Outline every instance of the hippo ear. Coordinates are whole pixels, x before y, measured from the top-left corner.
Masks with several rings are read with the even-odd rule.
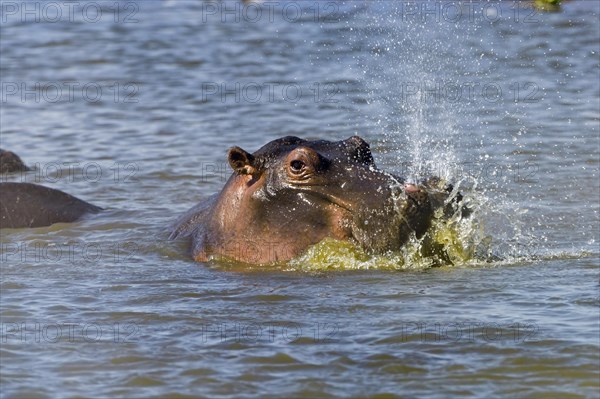
[[[228,151],[228,160],[231,167],[236,173],[240,175],[247,174],[254,174],[257,169],[255,165],[255,157],[251,154],[240,148],[241,147],[231,147]]]

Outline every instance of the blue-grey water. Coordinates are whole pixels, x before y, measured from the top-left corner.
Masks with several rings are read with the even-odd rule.
[[[0,396],[8,398],[146,397],[359,397],[596,398],[600,395],[599,266],[600,2],[566,1],[555,11],[541,11],[528,2],[282,1],[258,3],[185,1],[1,2],[0,47],[1,100],[0,117],[1,147],[18,153],[35,170],[1,179],[34,182],[58,188],[105,208],[105,212],[73,224],[2,231]],[[366,259],[343,246],[320,246],[284,267],[251,268],[231,263],[193,263],[185,241],[168,241],[166,227],[195,203],[220,189],[230,173],[224,154],[234,144],[252,152],[272,139],[287,135],[338,140],[357,134],[369,141],[379,167],[414,178],[435,173],[458,184],[476,210],[474,221],[462,228],[456,264],[435,269],[406,257]]]

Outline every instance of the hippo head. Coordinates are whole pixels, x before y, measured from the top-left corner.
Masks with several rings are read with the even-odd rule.
[[[310,141],[291,136],[272,141],[252,154],[238,147],[231,147],[228,152],[228,161],[234,173],[221,193],[212,216],[213,224],[205,230],[210,240],[216,230],[227,230],[213,246],[224,246],[222,241],[252,239],[277,244],[280,253],[258,256],[260,261],[267,261],[292,258],[310,245],[317,243],[326,237],[355,241],[368,251],[377,252],[399,248],[408,238],[412,230],[421,235],[428,226],[430,213],[426,193],[417,186],[404,184],[401,179],[377,169],[367,142],[357,136],[336,142],[321,140]]]
[[[231,147],[228,152],[229,164],[238,176],[246,175],[246,187],[253,192],[252,197],[257,200],[269,201],[274,200],[294,203],[299,201],[308,204],[321,206],[332,204],[352,213],[362,202],[355,196],[366,193],[369,187],[382,182],[383,174],[376,169],[368,143],[356,135],[344,141],[332,142],[323,140],[309,141],[290,136],[270,142],[252,155],[238,147]]]

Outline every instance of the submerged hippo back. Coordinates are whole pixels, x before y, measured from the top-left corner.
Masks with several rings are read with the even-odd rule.
[[[61,191],[30,183],[0,183],[0,228],[15,228],[48,226],[57,223],[63,223],[74,222],[86,214],[100,212],[100,208]]]

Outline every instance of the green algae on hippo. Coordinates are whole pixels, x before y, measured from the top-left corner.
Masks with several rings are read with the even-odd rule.
[[[458,211],[459,196],[450,197],[451,186],[440,188],[439,179],[433,178],[421,184],[408,184],[401,178],[377,169],[367,142],[357,136],[342,141],[306,140],[291,136],[272,141],[251,154],[238,147],[231,147],[228,152],[228,161],[234,172],[220,193],[207,198],[191,209],[175,223],[170,238],[192,237],[192,257],[198,261],[222,258],[253,264],[265,264],[293,259],[311,246],[326,238],[353,241],[369,253],[382,253],[400,249],[413,234],[419,239],[428,231],[436,209],[443,209],[439,213],[448,215]]]

